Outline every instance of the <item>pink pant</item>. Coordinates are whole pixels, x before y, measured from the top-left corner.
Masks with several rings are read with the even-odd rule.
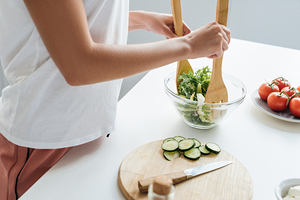
[[[0,200],[16,200],[28,190],[36,181],[54,165],[57,161],[67,153],[70,148],[56,149],[35,149],[18,146],[10,142],[0,134]]]

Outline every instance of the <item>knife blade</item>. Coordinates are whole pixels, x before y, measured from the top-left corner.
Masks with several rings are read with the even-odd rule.
[[[164,174],[169,177],[173,180],[173,184],[175,185],[176,184],[184,181],[199,175],[215,170],[219,169],[228,165],[232,163],[234,161],[218,161],[220,162],[216,162],[198,166],[193,168],[187,169],[183,171],[173,173],[169,174]],[[156,177],[152,177],[144,179],[138,181],[138,187],[140,192],[143,193],[148,192],[148,189],[149,187],[153,182],[155,178]]]

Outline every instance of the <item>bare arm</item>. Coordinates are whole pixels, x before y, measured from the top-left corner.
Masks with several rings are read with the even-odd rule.
[[[143,29],[157,34],[166,36],[166,38],[172,38],[176,37],[173,20],[173,16],[171,15],[158,13],[142,11],[131,11],[129,14],[129,32],[135,30],[139,29]],[[188,35],[191,31],[189,27],[184,23],[183,24],[183,29],[184,35]]]
[[[88,28],[83,2],[79,0],[24,0],[28,10],[39,32],[50,55],[66,80],[71,85],[81,85],[90,84],[122,78],[153,69],[179,60],[200,57],[207,57],[215,54],[219,54],[228,48],[226,38],[226,34],[218,24],[214,23],[210,25],[210,28],[203,28],[191,33],[186,36],[153,43],[134,45],[112,45],[96,43],[91,38]],[[212,38],[217,38],[212,41],[207,42],[207,35]],[[204,45],[201,49],[198,45]],[[210,30],[211,34],[207,34]]]

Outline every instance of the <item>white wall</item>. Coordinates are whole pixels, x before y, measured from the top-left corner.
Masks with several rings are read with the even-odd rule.
[[[268,44],[291,48],[300,49],[300,0],[229,0],[229,6],[228,27],[230,28],[233,38],[241,39]],[[215,20],[216,0],[181,0],[183,20],[187,23],[192,30],[204,25],[209,22]],[[171,14],[171,5],[170,0],[153,0],[149,1],[141,0],[130,0],[130,9],[135,10],[139,9],[144,10],[167,13]],[[157,36],[146,32],[147,31],[137,31],[129,33],[129,43],[134,43],[149,42],[164,39],[164,37]]]
[[[229,26],[233,38],[241,39],[268,44],[280,46],[289,48],[300,49],[300,0],[229,0],[230,4],[229,7],[228,28]],[[204,25],[209,22],[215,20],[216,0],[181,0],[183,20],[187,23],[192,30]],[[171,5],[170,0],[130,0],[130,10],[144,10],[171,14]],[[157,41],[165,39],[163,36],[156,35],[146,31],[140,30],[129,33],[128,43],[131,44],[143,43]],[[120,99],[146,74],[145,73],[128,78],[125,78],[123,84],[120,96]],[[0,90],[7,83],[2,75],[1,69],[0,72]]]
[[[230,28],[233,39],[234,38],[290,48],[299,49],[300,51],[300,0],[229,0],[229,13],[227,26]],[[190,28],[194,30],[202,26],[211,21],[215,21],[216,4],[217,0],[181,0],[183,20],[187,23]],[[171,0],[152,0],[148,1],[144,0],[130,0],[130,10],[144,10],[171,14]],[[157,41],[165,39],[162,37],[146,31],[140,30],[129,33],[128,43],[133,44]],[[137,83],[137,81],[145,75],[145,73],[141,75],[137,75],[133,78],[129,78],[125,79],[123,84],[120,99],[131,87]]]

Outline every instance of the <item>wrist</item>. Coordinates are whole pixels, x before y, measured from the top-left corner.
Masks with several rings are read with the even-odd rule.
[[[144,11],[130,11],[129,14],[129,26],[128,28],[129,32],[132,31],[140,29],[145,29],[145,24],[143,20],[141,19],[145,18],[144,13]]]
[[[177,38],[180,46],[181,57],[180,60],[188,59],[192,58],[191,53],[192,55],[192,49],[190,45],[189,44],[189,38],[185,36],[181,37],[179,37]]]

